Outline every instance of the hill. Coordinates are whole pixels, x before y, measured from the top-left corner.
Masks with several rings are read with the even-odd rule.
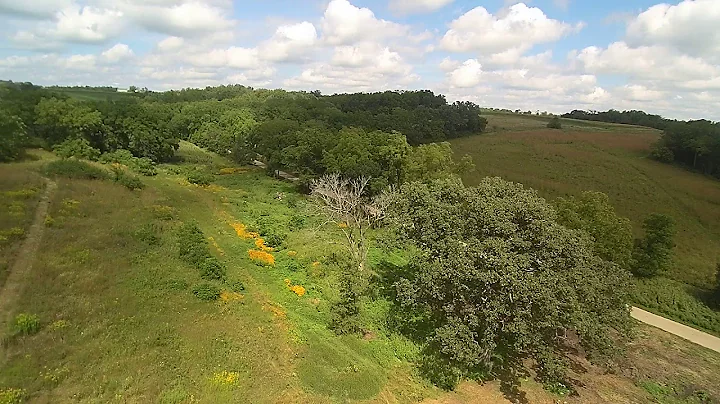
[[[58,186],[51,197],[49,214],[44,218],[45,234],[34,265],[16,301],[1,309],[3,315],[37,314],[40,328],[34,335],[6,335],[0,351],[0,398],[22,397],[34,402],[109,401],[181,403],[186,402],[399,402],[453,402],[471,400],[499,402],[504,399],[499,384],[465,383],[453,394],[432,387],[414,370],[419,348],[381,323],[388,306],[380,299],[369,304],[366,336],[337,336],[328,329],[329,305],[337,296],[333,256],[341,236],[338,229],[325,227],[308,209],[306,199],[290,184],[272,179],[261,170],[235,164],[183,141],[179,153],[181,163],[159,165],[157,176],[141,178],[146,189],[133,191],[109,181],[53,177]],[[635,369],[610,376],[586,362],[577,362],[578,396],[562,398],[572,403],[636,402],[675,398],[682,395],[718,397],[720,356],[654,330],[642,327],[639,340],[633,345],[620,369]],[[227,284],[215,303],[198,300],[203,282],[197,270],[181,259],[180,228],[193,222],[203,234],[212,255],[227,268]],[[41,186],[38,174],[53,156],[32,152],[42,160],[0,165],[1,190],[5,197],[26,201],[17,217],[30,217]],[[257,231],[266,239],[283,239],[274,252],[275,265],[258,265],[247,252],[258,247]],[[521,387],[530,402],[550,403],[560,398],[529,379]],[[11,218],[8,209],[0,211],[1,224],[26,229],[30,222]],[[371,261],[403,259],[402,255],[373,247]],[[210,177],[212,185],[200,186],[189,183],[188,178],[198,171]],[[303,286],[303,294],[287,284]],[[658,357],[671,366],[657,365]]]

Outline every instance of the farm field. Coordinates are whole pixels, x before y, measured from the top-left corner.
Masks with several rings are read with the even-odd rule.
[[[502,402],[507,399],[498,383],[464,382],[454,393],[438,390],[418,375],[414,363],[418,347],[379,324],[388,305],[380,299],[371,303],[367,337],[335,336],[327,327],[329,302],[336,298],[331,260],[341,234],[323,227],[291,185],[269,178],[262,170],[237,166],[185,142],[181,147],[182,164],[160,165],[157,177],[143,177],[146,189],[134,192],[108,181],[56,178],[41,249],[20,296],[6,314],[31,313],[39,316],[42,329],[33,336],[5,336],[0,357],[0,397],[22,396],[27,402],[274,402],[281,403],[384,402],[406,403]],[[581,360],[573,369],[578,395],[564,398],[548,392],[528,377],[520,389],[530,403],[552,403],[559,399],[574,403],[630,402],[695,402],[704,395],[719,397],[720,355],[648,327],[640,327],[640,336],[611,375]],[[193,296],[196,285],[203,283],[196,270],[180,259],[175,235],[182,223],[196,223],[207,238],[213,254],[228,267],[228,284],[243,283],[244,291],[224,290],[217,302],[204,302]],[[275,266],[259,266],[247,256],[258,240],[246,237],[246,230],[280,229],[292,221],[297,225],[274,254]],[[16,178],[1,184],[5,193],[39,188],[41,167],[51,156],[43,153],[41,161],[0,165],[1,178]],[[199,168],[216,174],[213,184],[203,187],[186,182],[185,173]],[[371,252],[372,261],[403,258],[375,248]],[[301,296],[288,287],[287,283],[305,287]]]

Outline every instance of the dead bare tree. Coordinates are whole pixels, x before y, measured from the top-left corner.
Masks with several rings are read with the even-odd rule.
[[[388,192],[381,194],[373,198],[367,197],[365,193],[369,178],[363,177],[355,179],[346,179],[337,174],[329,174],[312,181],[310,186],[311,194],[330,222],[335,223],[343,232],[347,241],[347,248],[355,265],[360,273],[364,273],[368,250],[366,236],[367,230],[382,220],[385,216],[385,212],[390,200]]]

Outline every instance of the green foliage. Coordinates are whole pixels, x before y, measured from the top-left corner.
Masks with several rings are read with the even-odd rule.
[[[192,291],[195,296],[201,300],[206,301],[214,301],[218,299],[221,293],[221,289],[213,284],[205,282],[206,283],[201,283],[193,287]]]
[[[446,142],[434,143],[413,147],[407,155],[403,165],[403,181],[428,181],[436,179],[448,178],[457,175],[462,175],[472,170],[474,166],[470,158],[466,155],[460,163],[453,161],[453,152],[450,143]]]
[[[112,169],[114,176],[114,181],[130,190],[142,190],[145,186],[138,176],[132,174],[126,171],[121,168],[113,167]]]
[[[656,278],[645,278],[637,279],[632,290],[632,299],[638,306],[654,312],[660,313],[664,316],[720,336],[720,312],[713,310],[702,302],[688,290],[688,286],[679,283],[662,277]]]
[[[245,287],[243,283],[240,281],[232,281],[228,282],[228,284],[229,289],[234,292],[241,293],[245,291]]]
[[[714,297],[717,306],[720,306],[720,264],[719,262],[716,266],[715,279],[716,285],[714,291]]]
[[[23,389],[7,388],[9,389],[0,389],[0,404],[20,404],[24,402],[26,395],[26,391]]]
[[[331,307],[331,319],[330,328],[334,330],[338,335],[356,333],[361,331],[360,311],[360,298],[362,295],[362,281],[356,267],[348,261],[340,263],[339,300],[334,303]]]
[[[220,262],[214,257],[209,257],[202,261],[199,265],[200,274],[202,279],[209,280],[214,280],[225,281],[227,276],[227,270],[224,264]]]
[[[235,156],[234,154],[242,154],[240,145],[247,147],[249,134],[253,128],[257,125],[253,113],[247,109],[232,109],[223,113],[215,120],[206,121],[201,124],[197,131],[190,136],[190,141],[213,152],[223,155],[232,154],[236,161],[243,163],[248,163],[250,159],[246,156]]]
[[[177,244],[180,258],[186,262],[195,266],[198,266],[205,262],[206,259],[211,257],[208,246],[208,243],[203,233],[195,223],[183,223],[177,232]]]
[[[116,163],[124,165],[128,167],[132,170],[146,176],[153,176],[157,174],[154,162],[150,159],[145,157],[140,158],[134,157],[130,151],[122,149],[120,149],[113,152],[105,153],[100,157],[100,161],[107,164]]]
[[[629,274],[621,268],[594,255],[592,242],[584,233],[566,228],[557,223],[554,209],[534,191],[498,178],[486,178],[475,188],[465,188],[459,180],[438,180],[429,184],[413,183],[404,185],[392,210],[399,230],[418,250],[395,283],[399,317],[407,323],[400,328],[419,341],[427,341],[426,356],[436,361],[435,372],[445,382],[456,380],[458,375],[470,376],[491,371],[518,374],[526,359],[534,359],[554,382],[563,382],[560,358],[564,355],[562,343],[556,336],[559,329],[577,333],[584,348],[593,356],[606,357],[614,353],[620,342],[609,337],[615,332],[625,337],[631,325],[627,309]]]
[[[211,184],[214,180],[214,176],[197,169],[192,171],[187,175],[187,179],[190,183],[202,186],[207,186]]]
[[[90,144],[86,139],[80,138],[65,139],[63,142],[56,145],[53,149],[54,153],[60,157],[65,159],[70,158],[75,158],[91,160],[97,160],[100,155],[100,151],[90,145]]]
[[[657,276],[665,272],[672,263],[672,252],[674,245],[675,230],[674,221],[666,215],[654,213],[647,217],[643,223],[643,228],[645,232],[644,238],[636,240],[632,258],[632,270],[635,275],[645,277],[652,277]]]
[[[11,326],[11,330],[14,335],[33,335],[40,331],[41,326],[39,317],[34,314],[21,313],[16,316],[13,321]]]
[[[290,219],[288,223],[288,229],[291,231],[298,231],[303,229],[306,225],[307,219],[305,216],[301,215],[295,214]]]
[[[594,253],[605,260],[614,262],[624,268],[629,268],[633,249],[633,242],[632,229],[629,219],[618,216],[610,202],[609,198],[605,193],[588,191],[577,197],[559,198],[555,203],[558,216],[558,222],[568,228],[584,230],[594,238]]]
[[[547,127],[547,128],[554,129],[562,129],[562,124],[559,117],[555,116],[548,122]]]
[[[35,109],[37,129],[38,133],[52,145],[58,144],[69,138],[83,138],[91,141],[92,146],[99,148],[103,147],[102,139],[97,139],[97,134],[101,131],[102,123],[102,114],[89,104],[73,99],[64,99],[52,97],[40,100]]]
[[[45,167],[44,171],[46,175],[54,176],[58,176],[76,179],[92,179],[99,180],[108,179],[109,177],[108,173],[102,169],[84,161],[71,159],[63,159],[50,162]]]
[[[10,114],[0,104],[0,162],[5,162],[14,160],[19,157],[26,140],[26,128],[22,120],[18,117]]]
[[[160,239],[157,228],[152,223],[148,223],[141,226],[133,233],[133,237],[137,240],[143,244],[147,246],[155,246],[160,243]]]
[[[652,146],[651,151],[651,157],[656,160],[665,163],[672,163],[674,160],[674,155],[673,151],[669,148],[663,145],[662,143],[658,142]]]

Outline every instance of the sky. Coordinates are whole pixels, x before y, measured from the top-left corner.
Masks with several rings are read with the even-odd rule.
[[[228,84],[330,93],[428,89],[444,94],[449,101],[466,100],[488,107],[561,113],[573,110],[638,109],[672,118],[720,120],[720,0],[700,0],[665,3],[643,0],[528,0],[521,2],[502,0],[477,1],[457,0],[266,0],[262,1],[200,0],[0,0],[0,79],[31,82],[42,85],[104,85],[124,88],[133,85],[157,91]]]

